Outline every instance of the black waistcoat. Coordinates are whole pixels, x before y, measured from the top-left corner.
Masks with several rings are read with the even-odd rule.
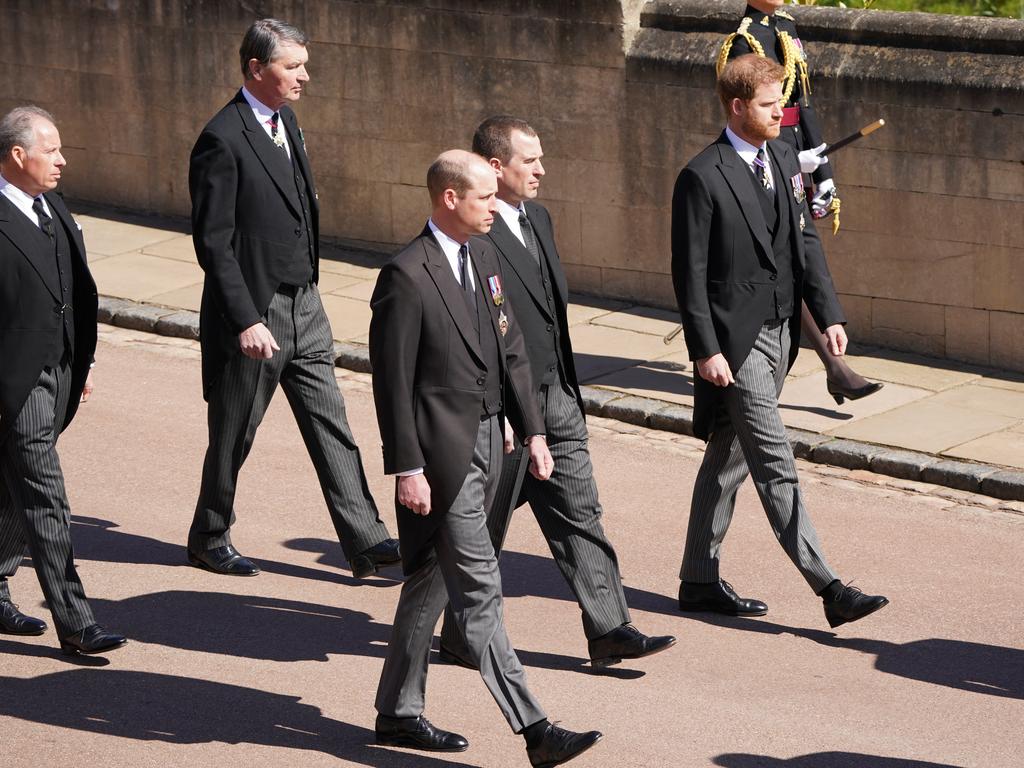
[[[301,215],[301,220],[296,228],[297,242],[287,272],[282,280],[286,285],[303,286],[312,281],[315,256],[314,243],[314,235],[312,227],[312,215],[310,209],[310,193],[296,157],[297,148],[292,146],[290,168],[296,188]]]

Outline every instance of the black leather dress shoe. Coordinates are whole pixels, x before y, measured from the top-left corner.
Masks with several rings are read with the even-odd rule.
[[[866,595],[859,588],[849,585],[843,585],[842,590],[834,600],[823,600],[825,615],[830,627],[835,628],[849,622],[858,620],[880,609],[889,603],[888,599],[883,596]]]
[[[539,742],[532,747],[527,746],[527,751],[531,764],[535,768],[551,768],[569,761],[593,746],[604,736],[600,731],[592,731],[580,733],[568,731],[550,723]]]
[[[47,628],[47,624],[42,620],[28,616],[20,612],[17,606],[7,599],[0,599],[0,633],[28,636],[35,636],[43,634]]]
[[[355,556],[351,563],[353,574],[356,578],[364,578],[377,572],[379,567],[399,563],[401,559],[398,539],[389,538]]]
[[[624,659],[632,659],[641,658],[665,650],[675,644],[676,640],[675,636],[646,636],[630,624],[625,624],[598,638],[588,641],[588,650],[593,668],[601,668],[620,663]]]
[[[832,396],[838,405],[842,405],[846,399],[853,401],[870,395],[880,390],[884,385],[879,382],[868,382],[865,386],[854,388],[846,387],[840,384],[827,380],[827,387],[828,393]]]
[[[754,599],[740,598],[729,583],[722,580],[710,583],[681,582],[679,590],[679,610],[687,612],[712,612],[736,616],[761,616],[767,614],[768,608],[764,602]]]
[[[445,663],[463,667],[468,669],[477,670],[477,667],[457,653],[447,648],[443,645],[439,646],[439,660]]]
[[[468,748],[468,741],[461,735],[436,728],[423,716],[412,718],[393,718],[378,714],[375,726],[376,744],[384,746],[404,747],[428,751],[451,752],[462,752]]]
[[[67,655],[85,654],[86,655],[100,654],[125,646],[128,641],[125,637],[108,631],[98,624],[94,624],[68,637],[61,639],[60,646],[63,653]]]
[[[254,576],[260,573],[261,569],[254,563],[240,554],[233,546],[229,545],[199,552],[188,550],[188,560],[193,565],[220,574],[242,576]]]

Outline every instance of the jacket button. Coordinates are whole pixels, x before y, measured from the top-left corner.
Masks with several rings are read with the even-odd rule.
[[[478,385],[482,385],[486,382],[486,378],[485,376],[481,376],[477,378],[476,382]]]
[[[301,235],[301,230],[300,228],[296,228],[294,231],[294,234],[298,236],[299,235]]]
[[[553,327],[551,324],[547,324],[549,325],[546,325],[546,331],[550,333],[551,332],[553,331]]]
[[[777,278],[775,274],[773,274],[769,276],[770,281],[776,281]]]

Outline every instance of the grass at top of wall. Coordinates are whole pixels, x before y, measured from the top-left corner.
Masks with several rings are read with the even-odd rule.
[[[1024,0],[873,0],[800,0],[799,4],[807,5],[834,6],[844,5],[850,8],[859,8],[865,5],[877,10],[904,11],[918,11],[962,15],[997,16],[1024,19]]]

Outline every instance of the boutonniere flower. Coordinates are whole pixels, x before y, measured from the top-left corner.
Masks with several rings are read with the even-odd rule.
[[[284,133],[283,129],[277,132],[273,139],[274,144],[279,147],[285,147],[285,141]]]

